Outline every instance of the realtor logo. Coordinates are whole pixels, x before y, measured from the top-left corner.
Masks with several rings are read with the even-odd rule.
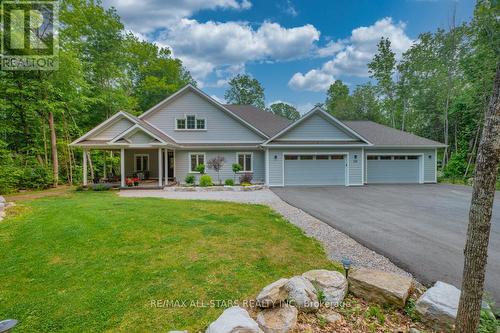
[[[59,65],[58,58],[58,35],[57,31],[58,23],[58,11],[57,2],[53,1],[2,1],[0,9],[1,21],[1,70],[57,70]]]

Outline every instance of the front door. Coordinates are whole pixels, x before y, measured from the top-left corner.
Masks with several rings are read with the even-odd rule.
[[[168,162],[168,171],[167,169],[168,175],[168,180],[173,180],[174,178],[174,162],[175,164],[174,157],[174,152],[172,151],[168,151],[168,156],[167,154]]]

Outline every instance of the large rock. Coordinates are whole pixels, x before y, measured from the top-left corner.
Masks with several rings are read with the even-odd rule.
[[[452,285],[439,281],[434,284],[434,286],[426,291],[416,302],[416,309],[424,321],[430,323],[437,329],[450,329],[454,323],[456,318],[460,296],[460,290]]]
[[[249,315],[247,311],[240,307],[235,306],[225,310],[217,320],[210,324],[206,332],[207,333],[262,333],[262,332],[258,325]]]
[[[6,201],[4,197],[0,195],[0,203],[6,203]]]
[[[257,317],[257,322],[261,329],[266,333],[286,333],[292,331],[295,327],[297,321],[298,309],[292,306],[285,303],[277,307],[266,309],[260,312]]]
[[[326,270],[320,269],[322,270],[312,270],[304,273],[302,276],[309,280],[316,288],[318,290],[322,291],[324,297],[324,301],[327,306],[338,306],[343,300],[347,292],[348,286],[347,280],[344,275],[337,271],[332,271]]]
[[[290,280],[283,278],[281,278],[262,289],[262,290],[257,297],[256,300],[258,306],[266,308],[281,304],[287,299],[288,294],[285,288],[285,284]]]
[[[285,288],[288,293],[288,297],[287,299],[290,304],[296,306],[300,310],[307,312],[316,311],[319,307],[319,301],[317,296],[317,292],[315,288],[310,281],[305,278],[301,276],[294,276],[285,284]]]
[[[392,305],[400,308],[404,307],[412,286],[412,279],[408,277],[386,272],[372,270],[361,268],[362,269],[353,270],[349,275],[349,290],[355,295],[367,301],[373,302],[385,305]]]

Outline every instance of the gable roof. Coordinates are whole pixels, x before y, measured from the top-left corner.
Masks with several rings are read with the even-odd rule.
[[[270,137],[276,134],[289,125],[292,121],[286,118],[276,115],[271,112],[265,111],[258,108],[252,105],[247,105],[225,104],[224,106],[229,110],[255,127],[259,129]]]
[[[406,147],[411,146],[426,146],[439,148],[447,145],[409,133],[370,121],[344,121],[345,124],[368,139],[374,146],[402,146]]]
[[[322,107],[317,106],[304,115],[300,118],[283,129],[267,140],[264,145],[274,141],[287,132],[294,128],[301,123],[315,114],[321,114],[326,120],[331,122],[352,135],[362,144],[371,145],[371,142],[354,130],[331,115],[321,108]]]
[[[180,96],[186,92],[190,91],[195,93],[220,109],[234,118],[253,131],[266,138],[269,136],[261,130],[250,123],[241,117],[236,113],[232,112],[224,105],[220,103],[216,100],[199,89],[191,84],[188,84],[182,88],[156,105],[151,108],[142,114],[137,118],[143,119],[149,115],[157,111],[162,107]]]

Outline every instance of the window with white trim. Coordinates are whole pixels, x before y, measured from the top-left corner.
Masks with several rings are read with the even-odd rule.
[[[179,130],[205,130],[206,128],[206,123],[205,119],[201,118],[198,118],[194,115],[188,115],[184,117],[186,118],[180,118],[176,119],[176,129]]]
[[[203,164],[205,164],[205,154],[203,153],[190,153],[189,156],[190,172],[198,172],[197,169],[198,165]]]
[[[241,172],[251,172],[253,171],[252,167],[253,163],[253,154],[251,153],[238,153],[237,156],[238,163],[242,168]]]
[[[144,171],[148,171],[149,169],[149,155],[147,154],[136,154],[134,155],[135,159],[135,171],[141,172]]]

